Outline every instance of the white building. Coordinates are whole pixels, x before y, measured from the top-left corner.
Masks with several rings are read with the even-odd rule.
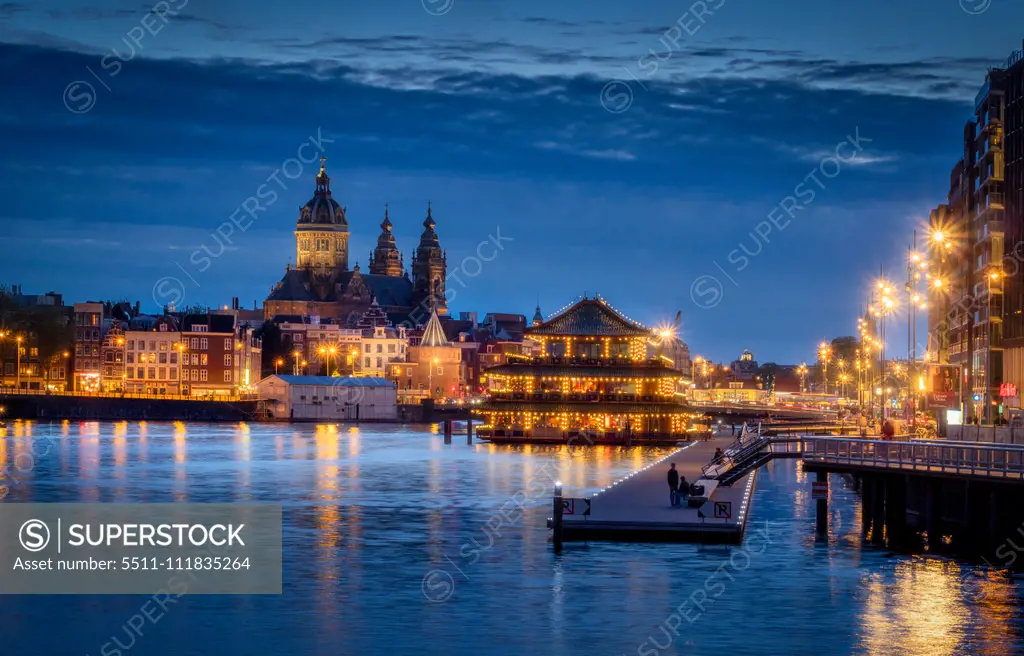
[[[183,350],[183,344],[181,332],[177,330],[174,319],[162,317],[154,323],[151,330],[129,330],[124,333],[125,379],[125,388],[128,393],[149,394],[171,394],[176,395],[181,393],[180,367],[179,360]]]
[[[360,345],[359,375],[373,377],[386,377],[390,369],[387,365],[397,362],[405,362],[408,341],[404,327],[400,326],[396,328],[381,326],[372,328],[372,333],[368,330],[364,332]]]
[[[397,421],[397,399],[395,383],[382,378],[359,377],[271,375],[257,383],[258,394],[267,400],[269,409],[274,419],[300,421]]]

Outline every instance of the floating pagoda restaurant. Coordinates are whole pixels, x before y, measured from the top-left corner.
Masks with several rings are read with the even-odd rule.
[[[540,357],[517,357],[484,372],[488,388],[488,400],[477,409],[488,422],[477,430],[479,437],[495,442],[561,443],[586,441],[609,444],[674,444],[693,437],[695,412],[681,401],[680,389],[690,381],[664,357],[648,358],[648,346],[658,343],[658,333],[622,315],[601,298],[584,298],[554,316],[527,329],[525,336],[540,344]]]

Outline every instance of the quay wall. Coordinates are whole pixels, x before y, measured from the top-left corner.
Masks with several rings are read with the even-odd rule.
[[[125,398],[58,395],[13,395],[0,397],[0,405],[5,408],[4,418],[11,419],[54,420],[181,420],[204,421],[251,421],[256,418],[257,401],[221,401],[149,398]]]

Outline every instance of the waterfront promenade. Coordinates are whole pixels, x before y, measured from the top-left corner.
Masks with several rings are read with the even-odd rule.
[[[692,443],[637,471],[590,497],[590,516],[581,515],[582,510],[575,509],[575,514],[563,516],[563,535],[565,540],[580,539],[651,540],[709,542],[735,542],[741,539],[754,474],[748,474],[729,487],[720,487],[711,492],[711,503],[704,505],[705,518],[700,516],[700,508],[687,506],[671,507],[666,476],[672,462],[689,484],[701,478],[701,468],[712,460],[716,448],[726,449],[735,439],[730,432],[723,432],[710,440]],[[729,511],[727,517],[715,517],[714,504],[724,504]]]

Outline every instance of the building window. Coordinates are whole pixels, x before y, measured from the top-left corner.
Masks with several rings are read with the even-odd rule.
[[[224,343],[224,349],[227,350],[231,350],[233,347],[233,342],[232,338],[225,338]]]
[[[205,383],[208,379],[208,373],[206,369],[202,369],[201,371],[200,369],[200,381]]]
[[[149,351],[155,351],[156,349],[156,342],[151,340],[150,342],[149,340]]]
[[[171,352],[169,355],[169,363],[172,364],[177,364],[177,355],[179,355],[175,352]]]
[[[366,353],[370,353],[371,351],[371,344],[366,344],[365,347],[365,351]]]
[[[378,343],[376,346],[376,352],[378,353],[382,353],[383,351],[383,345]]]
[[[159,353],[159,357],[158,362],[161,364],[166,364],[167,362],[167,353]]]
[[[209,365],[208,364],[208,356],[206,353],[202,353],[201,355],[200,353],[200,365],[205,366]]]
[[[191,370],[191,381],[193,381],[198,382],[199,378],[199,371],[198,369],[195,369]],[[204,373],[205,375],[205,371],[204,369]]]
[[[436,375],[443,375],[443,368],[441,367],[437,367],[436,370]]]
[[[194,367],[199,365],[199,354],[197,353],[192,353],[191,356],[191,363]]]
[[[228,367],[232,366],[232,355],[230,354],[225,354],[224,357],[224,367]]]
[[[159,367],[158,373],[160,381],[161,380],[165,380],[167,376],[166,375],[166,367]]]
[[[159,344],[159,350],[163,352],[167,351],[168,349],[168,345],[166,341],[161,341]]]
[[[376,366],[379,370],[382,366],[382,359],[381,357],[377,357],[376,360]]]
[[[196,350],[198,350],[199,346],[199,338],[192,337],[190,341],[190,345],[191,349]]]
[[[156,368],[154,367],[149,367],[148,370],[148,379],[156,379]]]
[[[128,340],[127,345],[127,349],[131,351],[135,349],[135,340]]]
[[[169,378],[172,380],[177,380],[178,376],[178,371],[177,367],[170,367],[169,370]]]
[[[200,350],[207,350],[208,348],[208,338],[202,337],[204,338],[200,338],[200,347],[199,345]]]
[[[395,344],[389,342],[388,347],[388,353],[393,354],[395,353]]]
[[[300,333],[296,333],[294,337],[294,341],[297,342],[303,342],[304,339],[304,335]]]
[[[134,364],[135,360],[135,354],[133,353],[128,353],[126,362],[129,364]]]
[[[224,371],[223,374],[223,378],[225,383],[229,383],[232,382],[232,372],[230,371]]]
[[[365,366],[368,370],[370,368],[371,364],[371,359],[368,357],[366,357],[365,360]]]

